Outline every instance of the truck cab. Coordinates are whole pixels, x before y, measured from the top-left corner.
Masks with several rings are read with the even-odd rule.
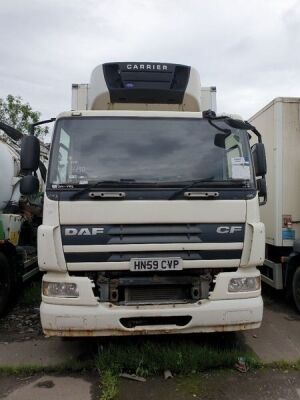
[[[94,69],[89,84],[73,85],[72,111],[62,113],[57,118],[53,134],[44,205],[43,225],[39,227],[38,240],[39,267],[44,272],[42,292],[41,317],[44,334],[51,336],[93,336],[230,331],[256,328],[260,326],[263,312],[259,271],[256,267],[264,262],[264,227],[259,215],[258,175],[264,180],[265,168],[261,142],[250,148],[248,131],[254,127],[238,118],[228,115],[216,115],[211,108],[215,108],[215,88],[201,88],[198,72],[187,65],[127,62],[102,64]]]

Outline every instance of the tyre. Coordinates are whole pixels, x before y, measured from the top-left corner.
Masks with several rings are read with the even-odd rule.
[[[8,261],[6,257],[1,253],[0,254],[0,315],[5,311],[8,304],[10,298],[10,294],[12,286],[10,266]]]
[[[292,289],[293,295],[293,299],[297,308],[297,309],[300,314],[300,266],[298,266],[293,276]]]

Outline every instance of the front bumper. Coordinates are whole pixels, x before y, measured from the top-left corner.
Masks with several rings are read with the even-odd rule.
[[[263,305],[262,296],[252,298],[221,300],[204,300],[200,303],[184,305],[161,306],[163,305],[138,307],[132,306],[115,306],[108,303],[98,304],[94,306],[50,304],[42,301],[41,308],[41,320],[44,333],[48,336],[105,336],[174,333],[218,332],[254,329],[260,326],[263,314]],[[191,317],[190,321],[184,326],[161,324],[137,326],[133,328],[128,328],[123,325],[120,320],[126,318],[158,317]]]

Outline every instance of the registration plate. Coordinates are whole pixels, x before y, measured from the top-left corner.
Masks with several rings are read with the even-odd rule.
[[[183,260],[180,258],[156,258],[152,259],[146,258],[136,258],[130,260],[130,270],[133,271],[175,271],[183,269]]]

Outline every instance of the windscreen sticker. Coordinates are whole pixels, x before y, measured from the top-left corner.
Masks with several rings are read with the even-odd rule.
[[[232,173],[232,179],[243,179],[248,180],[251,178],[250,167],[250,163],[248,158],[242,157],[233,157],[232,159],[231,157]]]
[[[80,165],[79,161],[75,160],[72,160],[71,163],[71,170],[72,174],[77,174],[77,175],[81,173],[85,173],[86,172],[86,168],[84,166]]]
[[[249,159],[246,157],[232,157],[231,159],[232,165],[248,165],[249,167],[250,162],[249,164]]]

